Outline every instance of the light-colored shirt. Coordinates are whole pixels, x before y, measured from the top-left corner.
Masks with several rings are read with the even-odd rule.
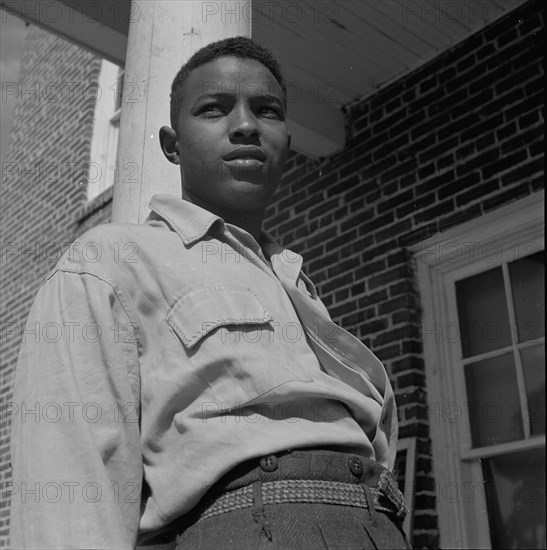
[[[392,389],[382,364],[355,337],[333,324],[311,281],[301,272],[302,257],[279,245],[263,231],[260,246],[249,233],[186,201],[166,195],[156,195],[150,203],[152,213],[144,225],[104,225],[92,229],[74,243],[42,285],[29,315],[17,367],[13,406],[12,460],[13,464],[11,539],[12,548],[129,548],[161,530],[194,507],[210,486],[232,468],[247,459],[289,449],[326,446],[357,453],[392,468],[396,441],[396,415]]]

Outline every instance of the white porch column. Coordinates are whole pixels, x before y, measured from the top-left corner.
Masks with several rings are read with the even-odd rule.
[[[233,36],[251,36],[251,0],[225,0],[221,2],[200,0],[132,0],[131,19],[128,38],[118,152],[118,170],[114,191],[112,221],[138,223],[146,218],[149,199],[155,193],[166,192],[180,196],[180,177],[178,168],[167,161],[161,152],[158,136],[159,128],[163,125],[170,125],[169,113],[170,87],[175,74],[194,52],[211,42]]]

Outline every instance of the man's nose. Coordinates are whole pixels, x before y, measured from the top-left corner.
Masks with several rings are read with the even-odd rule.
[[[230,131],[230,139],[248,139],[260,137],[260,132],[258,126],[257,120],[252,111],[249,108],[241,107],[232,112],[233,118]]]

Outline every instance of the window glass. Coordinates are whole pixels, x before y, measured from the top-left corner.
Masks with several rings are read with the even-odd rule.
[[[518,549],[523,548],[532,549],[545,548],[546,529],[545,524],[545,453],[543,448],[490,458],[482,461],[485,478],[485,485],[492,543],[492,548]]]
[[[456,282],[456,295],[463,357],[470,357],[511,345],[511,339],[502,270],[498,267]]]
[[[521,358],[523,367],[527,398],[528,402],[528,413],[530,424],[530,430],[532,435],[545,434],[545,355],[544,344],[536,346],[528,347],[521,350]]]
[[[512,353],[508,353],[496,357],[465,365],[465,377],[468,401],[467,406],[469,411],[472,442],[473,447],[479,447],[493,445],[522,439],[524,435],[522,426],[520,402],[515,368]]]
[[[517,325],[518,338],[519,342],[534,340],[545,335],[545,321],[544,262],[544,253],[540,252],[510,263],[509,268],[510,278]]]

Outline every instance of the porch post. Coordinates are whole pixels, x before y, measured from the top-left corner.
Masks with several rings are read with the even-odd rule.
[[[149,199],[154,193],[165,192],[180,196],[180,178],[178,169],[164,158],[159,145],[158,132],[161,125],[169,125],[169,98],[171,82],[182,64],[188,60],[193,53],[210,42],[233,36],[251,36],[251,0],[225,0],[221,2],[200,0],[132,0],[131,18],[128,39],[117,159],[118,163],[114,188],[112,221],[118,223],[140,223],[146,218]]]

